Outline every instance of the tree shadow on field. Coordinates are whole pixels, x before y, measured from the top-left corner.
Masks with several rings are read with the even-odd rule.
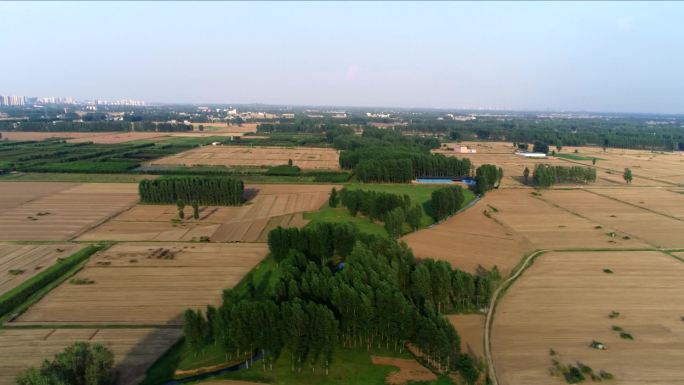
[[[168,355],[165,359],[166,363],[163,367],[157,368],[154,378],[158,379],[163,378],[171,379],[181,359],[176,348],[182,344],[182,328],[172,321],[165,325],[160,327],[145,328],[148,333],[135,343],[121,360],[115,365],[114,370],[116,374],[116,385],[129,385],[138,384],[146,378],[147,370],[161,358]],[[120,329],[122,331],[131,330],[133,329]]]
[[[246,202],[247,201],[254,199],[260,190],[257,188],[252,188],[245,188],[243,194],[243,198]]]

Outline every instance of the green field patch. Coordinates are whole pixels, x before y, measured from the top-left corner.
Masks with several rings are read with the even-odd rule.
[[[576,154],[568,153],[556,153],[555,155],[556,157],[566,159],[580,161],[591,161],[595,158],[598,162],[600,160],[604,160],[604,159],[596,157],[585,156]]]

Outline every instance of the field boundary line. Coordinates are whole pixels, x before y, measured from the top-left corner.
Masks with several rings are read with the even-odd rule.
[[[499,285],[492,296],[486,316],[485,323],[484,338],[485,358],[487,365],[488,374],[492,385],[498,385],[498,381],[491,351],[491,328],[498,300],[504,295],[509,287],[521,276],[523,272],[529,268],[538,257],[551,252],[624,252],[646,251],[660,252],[684,263],[684,259],[677,256],[671,253],[681,250],[676,248],[644,248],[622,249],[578,249],[545,249],[537,250],[522,259],[522,260],[515,268],[515,272]]]
[[[653,248],[659,248],[659,246],[652,243],[640,237],[633,234],[620,229],[614,226],[609,226],[604,223],[593,220],[569,209],[558,204],[545,199],[539,196],[534,197],[552,206],[583,219],[588,221],[591,223],[599,223],[602,227],[605,226],[616,231],[626,234],[630,237],[641,241],[649,245]],[[576,189],[578,190],[586,192],[586,189]]]
[[[119,210],[118,210],[102,219],[96,222],[91,224],[82,230],[77,232],[73,235],[66,240],[68,241],[73,241],[77,238],[94,229],[108,222],[115,217],[133,208],[137,204],[139,200],[136,200],[130,204]]]
[[[628,202],[622,200],[617,198],[613,197],[594,191],[587,189],[583,190],[585,191],[614,201],[621,203],[650,212],[657,215],[665,216],[665,217],[679,221],[684,221],[677,217],[673,216],[642,206]]]
[[[492,385],[498,385],[493,359],[491,352],[491,327],[498,298],[503,295],[508,288],[531,264],[531,262],[539,256],[553,250],[543,250],[537,250],[526,256],[517,267],[517,270],[513,273],[500,285],[497,288],[492,296],[485,320],[484,341],[485,358],[487,365],[489,378],[492,382]]]

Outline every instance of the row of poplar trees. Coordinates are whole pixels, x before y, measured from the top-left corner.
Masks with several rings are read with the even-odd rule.
[[[197,202],[203,205],[240,205],[243,201],[244,189],[244,185],[242,181],[238,179],[226,177],[196,176],[185,176],[183,177],[172,177],[149,180],[144,180],[139,183],[139,195],[143,203],[164,204],[173,204],[179,201],[186,202]]]
[[[536,186],[541,187],[548,187],[558,183],[588,183],[596,181],[596,168],[577,166],[565,167],[567,166],[554,166],[543,164],[537,164],[534,169],[533,174],[533,181]]]
[[[349,225],[332,224],[330,228],[318,227],[320,237],[329,237],[326,258],[320,259],[320,244],[311,242],[311,233],[302,238],[310,229],[274,229],[278,236],[269,236],[269,247],[278,264],[278,279],[272,287],[262,288],[251,280],[251,275],[245,280],[246,290],[225,291],[223,304],[217,309],[210,306],[206,312],[187,310],[185,320],[185,334],[187,346],[197,353],[211,344],[222,346],[228,358],[243,359],[261,354],[263,370],[272,369],[272,363],[279,359],[287,359],[293,373],[306,368],[312,371],[322,368],[327,373],[333,362],[335,349],[340,347],[366,349],[381,348],[402,351],[408,342],[417,350],[424,361],[440,372],[458,371],[472,384],[478,377],[478,367],[468,355],[461,352],[459,335],[443,314],[451,312],[473,311],[485,307],[500,277],[496,268],[480,274],[471,274],[453,269],[448,263],[429,260],[417,261],[407,246],[389,238],[362,234],[344,227]],[[353,247],[348,248],[348,242],[335,239],[337,234],[355,234]],[[272,248],[275,237],[280,242],[292,245],[286,252]]]

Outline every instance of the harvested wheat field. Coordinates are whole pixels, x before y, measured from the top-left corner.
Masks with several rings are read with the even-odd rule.
[[[73,183],[49,182],[51,183],[39,182],[0,182],[0,195],[3,199],[0,199],[0,209],[4,211],[10,209],[21,206],[22,204],[77,186],[77,184]]]
[[[587,191],[643,208],[667,216],[669,216],[684,220],[684,195],[676,192],[661,188],[613,188],[609,189],[587,189]]]
[[[139,140],[156,141],[165,139],[170,134],[166,132],[109,132],[105,133],[98,133],[92,136],[81,136],[67,140],[67,142],[75,143],[86,142],[91,142],[99,144],[116,144]]]
[[[208,123],[191,123],[194,131],[208,134],[221,133],[232,133],[237,134],[252,133],[257,132],[258,123],[243,123],[239,125],[235,124],[230,124],[223,122],[210,122]],[[201,125],[203,127],[203,131],[199,131]]]
[[[624,234],[613,228],[578,216],[543,200],[551,191],[542,191],[540,197],[536,196],[529,189],[501,189],[488,194],[490,205],[498,210],[489,210],[490,216],[528,240],[537,249],[582,248],[606,248],[619,247],[623,248],[650,247],[645,243],[635,239],[623,239]],[[616,238],[608,235],[612,232],[616,232]]]
[[[624,168],[630,168],[635,176],[649,179],[665,184],[684,184],[684,157],[681,152],[654,152],[647,150],[635,150],[611,148],[607,148],[605,152],[599,147],[574,147],[563,151],[569,153],[577,148],[579,156],[600,158],[597,162],[596,166],[602,168],[613,170],[621,177]],[[590,164],[591,160],[578,160],[577,163]]]
[[[339,151],[329,148],[293,147],[294,148],[276,147],[219,146],[203,146],[197,148],[152,161],[151,165],[183,165],[187,166],[206,165],[233,166],[273,166],[286,164],[291,159],[295,165],[303,169],[339,169]]]
[[[23,245],[0,242],[0,295],[3,294],[47,268],[55,264],[59,258],[65,258],[82,248],[82,245],[76,244],[56,244],[34,245]]]
[[[438,380],[436,375],[413,359],[407,359],[375,356],[371,356],[371,360],[372,364],[377,365],[392,366],[397,368],[400,370],[390,373],[386,378],[385,383],[391,385],[402,385],[414,382],[423,382]]]
[[[16,324],[92,324],[96,323],[113,324],[163,324],[180,325],[182,321],[182,312],[189,307],[203,307],[207,304],[220,305],[221,290],[234,286],[268,254],[267,246],[263,244],[240,244],[224,245],[200,243],[122,243],[95,255],[83,270],[75,275],[74,279],[89,282],[84,284],[76,284],[70,281],[64,282],[18,318]]]
[[[499,191],[490,193],[474,206],[456,215],[437,225],[411,233],[402,238],[411,248],[416,256],[422,258],[432,258],[449,262],[453,267],[473,273],[484,267],[487,271],[496,265],[505,277],[519,261],[524,254],[534,248],[532,244],[513,230],[492,218],[484,215],[483,211],[492,211],[490,205],[496,206],[497,198]]]
[[[67,240],[81,233],[134,204],[137,200],[137,185],[122,183],[89,183],[75,185],[69,188],[59,190],[5,210],[0,218],[0,240]],[[5,190],[14,191],[20,186],[28,185],[28,181],[16,183],[0,183],[0,196]],[[47,181],[47,185],[53,184]]]
[[[485,316],[482,314],[457,314],[455,315],[446,315],[447,318],[457,331],[461,339],[461,348],[462,352],[467,353],[474,357],[480,358],[484,357],[484,348],[483,344],[484,334],[484,328]]]
[[[0,385],[15,385],[14,379],[17,374],[31,366],[40,366],[44,359],[50,359],[65,348],[75,342],[82,341],[101,344],[107,347],[114,353],[115,361],[115,367],[118,373],[117,385],[130,385],[138,383],[144,375],[146,369],[162,354],[178,340],[182,334],[181,329],[17,329],[6,328],[0,330]]]
[[[602,196],[582,190],[550,190],[543,193],[542,199],[552,203],[601,225],[607,229],[611,228],[618,232],[614,238],[621,238],[625,236],[639,239],[653,246],[660,247],[679,247],[684,245],[682,237],[684,233],[684,221],[653,212]],[[649,195],[647,190],[639,190],[643,195]]]
[[[289,185],[272,184],[268,185],[246,185],[245,194],[250,200],[241,206],[200,207],[200,220],[192,220],[192,207],[185,207],[185,220],[178,221],[178,208],[174,205],[137,205],[80,237],[79,240],[154,241],[189,241],[207,239],[217,242],[265,242],[269,230],[279,225],[286,227],[302,227],[308,223],[302,218],[301,213],[318,210],[328,199],[332,185]]]
[[[534,263],[509,289],[498,306],[494,320],[492,342],[493,356],[500,385],[534,385],[563,384],[566,380],[549,375],[553,357],[565,365],[580,362],[593,368],[595,374],[604,369],[615,376],[609,383],[619,385],[635,385],[652,384],[667,385],[682,384],[684,353],[684,323],[681,318],[684,314],[684,263],[663,253],[646,251],[612,252],[555,252],[540,256]],[[619,331],[612,330],[613,324],[630,334],[634,340],[621,338]],[[593,339],[603,343],[607,349],[599,350],[589,347]],[[608,275],[602,271],[608,267],[614,272]],[[609,315],[612,311],[620,313],[611,319]],[[558,354],[550,357],[550,348]]]

